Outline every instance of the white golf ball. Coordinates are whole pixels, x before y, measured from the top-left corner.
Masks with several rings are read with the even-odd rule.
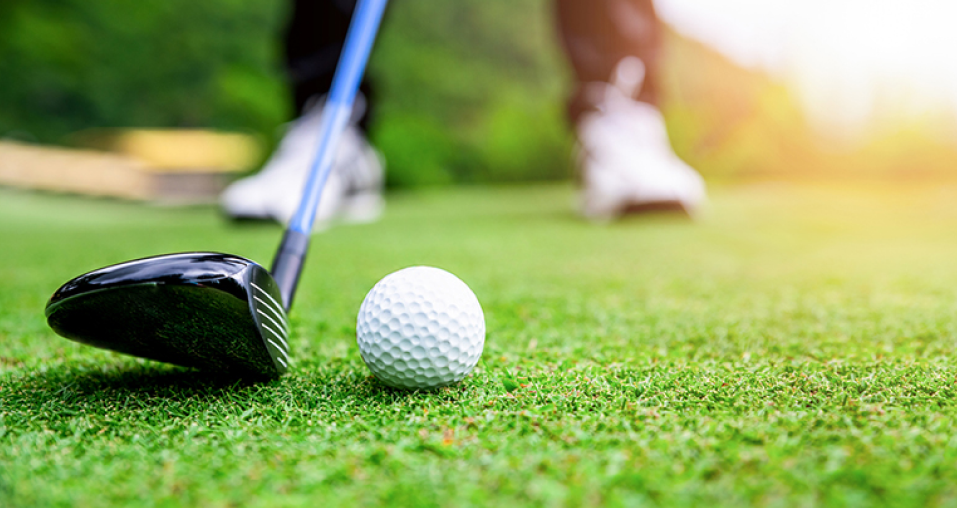
[[[485,338],[485,325],[483,312],[477,298],[466,284],[447,271],[432,267],[417,266],[403,269],[393,273],[380,280],[365,297],[357,316],[357,341],[362,358],[376,377],[386,384],[395,387],[409,389],[423,389],[444,386],[460,381],[473,369],[482,354]]]

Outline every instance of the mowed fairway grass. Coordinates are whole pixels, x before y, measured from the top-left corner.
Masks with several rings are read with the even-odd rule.
[[[708,214],[698,223],[667,216],[648,216],[599,227],[582,222],[571,212],[572,190],[567,186],[453,189],[391,195],[386,215],[379,223],[335,228],[317,236],[291,317],[295,363],[288,375],[272,382],[247,384],[85,347],[58,337],[46,327],[42,306],[59,284],[85,271],[128,259],[175,251],[212,250],[239,254],[268,264],[281,232],[276,226],[230,226],[213,208],[171,209],[0,190],[0,506],[598,506],[957,506],[957,186],[760,184],[714,186]],[[418,263],[446,268],[470,284],[485,308],[488,333],[484,357],[472,375],[456,386],[422,394],[387,389],[370,376],[355,347],[355,315],[365,294],[380,277]]]

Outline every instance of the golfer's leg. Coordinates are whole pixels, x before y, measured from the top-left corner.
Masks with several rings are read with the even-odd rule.
[[[285,35],[285,59],[288,79],[291,87],[295,115],[301,114],[311,99],[327,93],[330,88],[335,70],[355,7],[357,0],[293,0],[290,16]],[[366,113],[370,104],[371,88],[365,79],[360,88],[366,100]],[[365,130],[368,114],[364,114],[359,125]]]
[[[574,123],[579,145],[579,166],[581,184],[581,211],[587,218],[607,220],[629,213],[651,210],[679,210],[692,214],[698,209],[705,195],[703,182],[698,174],[677,157],[672,150],[662,116],[658,109],[658,78],[662,45],[662,29],[651,0],[557,0],[556,11],[562,44],[575,75],[575,90],[569,100],[569,116]]]
[[[561,41],[567,57],[574,71],[577,87],[569,105],[573,120],[588,107],[583,96],[585,85],[594,82],[609,81],[618,63],[627,56],[639,57],[645,67],[645,81],[635,99],[657,106],[658,96],[657,78],[662,44],[662,29],[651,0],[557,0],[556,8]]]

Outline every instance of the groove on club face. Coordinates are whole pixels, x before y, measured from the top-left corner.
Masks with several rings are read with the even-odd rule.
[[[251,298],[250,303],[254,318],[258,324],[266,344],[273,354],[274,359],[286,369],[290,360],[288,341],[288,324],[286,315],[278,301],[278,297],[271,294],[254,281],[250,281],[251,291]],[[269,279],[259,282],[265,286],[273,280],[263,269],[262,273]],[[275,294],[278,295],[278,288],[273,281],[272,286],[277,288]]]
[[[185,253],[152,257],[111,266],[78,277],[65,284],[53,295],[46,309],[48,323],[58,334],[75,341],[144,358],[245,377],[271,378],[283,374],[289,365],[288,322],[282,307],[274,304],[281,298],[278,286],[264,268],[248,259],[219,253]]]

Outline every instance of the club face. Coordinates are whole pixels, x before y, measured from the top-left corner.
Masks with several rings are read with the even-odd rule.
[[[82,275],[64,284],[51,298],[46,308],[47,322],[58,334],[75,341],[144,358],[245,377],[272,378],[284,373],[289,363],[288,326],[279,290],[268,271],[251,260],[225,254],[200,252],[157,256],[114,265]]]

